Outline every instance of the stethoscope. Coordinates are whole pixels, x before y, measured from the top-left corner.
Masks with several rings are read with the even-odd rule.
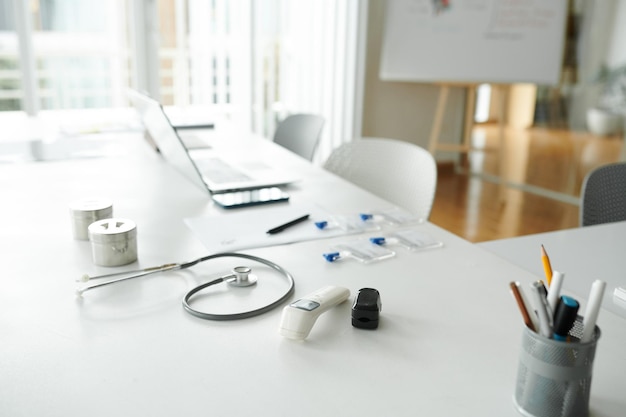
[[[233,269],[231,274],[225,275],[197,286],[186,293],[182,302],[185,311],[199,318],[209,320],[237,320],[256,316],[269,311],[281,304],[292,294],[295,288],[295,283],[292,275],[286,270],[276,263],[261,257],[241,253],[225,252],[205,256],[186,263],[172,263],[138,270],[121,272],[96,276],[92,277],[85,275],[78,281],[85,282],[95,279],[120,277],[108,281],[84,286],[76,290],[76,295],[81,296],[84,292],[116,283],[157,273],[186,269],[199,263],[218,258],[231,257],[247,259],[267,266],[279,272],[288,282],[289,286],[285,293],[273,301],[259,308],[236,313],[218,314],[200,311],[191,307],[191,300],[194,295],[206,288],[224,282],[234,287],[246,287],[256,284],[258,277],[252,273],[252,269],[247,266],[238,266]]]

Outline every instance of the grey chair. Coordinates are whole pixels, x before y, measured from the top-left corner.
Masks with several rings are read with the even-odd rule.
[[[324,164],[324,168],[400,207],[425,220],[429,218],[434,199],[437,181],[437,166],[432,154],[417,145],[405,141],[383,138],[361,138],[342,145],[335,149]]]
[[[323,117],[312,114],[295,114],[289,116],[282,121],[277,128],[274,135],[274,142],[293,152],[310,161],[312,160],[318,145],[325,121]]]
[[[580,205],[580,225],[585,226],[626,220],[626,163],[615,163],[598,167],[588,173],[583,182],[581,190]]]

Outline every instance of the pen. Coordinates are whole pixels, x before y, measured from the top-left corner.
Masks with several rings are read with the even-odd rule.
[[[602,300],[604,291],[607,283],[601,280],[596,280],[592,284],[583,320],[583,330],[581,339],[581,343],[589,342],[593,335]]]
[[[541,257],[543,265],[545,277],[546,276],[548,287],[551,285],[552,277],[553,273],[549,258],[545,249],[543,245],[541,245]]]
[[[527,304],[525,301],[525,297],[523,296],[521,287],[519,282],[510,282],[510,288],[511,292],[517,303],[519,309],[522,315],[525,325],[530,329],[536,332],[536,328],[529,313],[527,308]]]
[[[547,304],[547,293],[544,285],[542,281],[536,281],[530,285],[535,297],[535,301],[539,323],[539,332],[543,337],[551,338],[553,333],[552,325],[553,326],[552,314],[550,314],[549,307]]]
[[[554,326],[553,337],[555,340],[566,341],[570,330],[573,326],[576,319],[579,308],[579,304],[577,300],[567,296],[561,296],[558,301],[554,316]]]
[[[283,231],[288,228],[307,220],[309,218],[309,214],[300,217],[286,223],[278,226],[271,229],[266,232],[268,234],[276,234]]]

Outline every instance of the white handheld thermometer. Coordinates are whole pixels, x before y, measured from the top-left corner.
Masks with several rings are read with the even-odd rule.
[[[326,286],[306,296],[291,303],[283,309],[281,321],[279,330],[281,335],[289,339],[302,340],[306,338],[309,334],[318,317],[323,313],[335,306],[348,299],[350,295],[350,291],[346,288],[334,286]]]

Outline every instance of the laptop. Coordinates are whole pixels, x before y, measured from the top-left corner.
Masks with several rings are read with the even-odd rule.
[[[288,172],[278,170],[258,160],[235,160],[230,156],[218,155],[214,150],[207,148],[198,151],[189,149],[181,138],[165,113],[161,104],[149,96],[134,90],[130,90],[128,95],[131,102],[139,114],[142,122],[153,144],[167,162],[173,166],[195,184],[213,194],[244,190],[250,190],[284,185],[298,181],[298,177]]]

